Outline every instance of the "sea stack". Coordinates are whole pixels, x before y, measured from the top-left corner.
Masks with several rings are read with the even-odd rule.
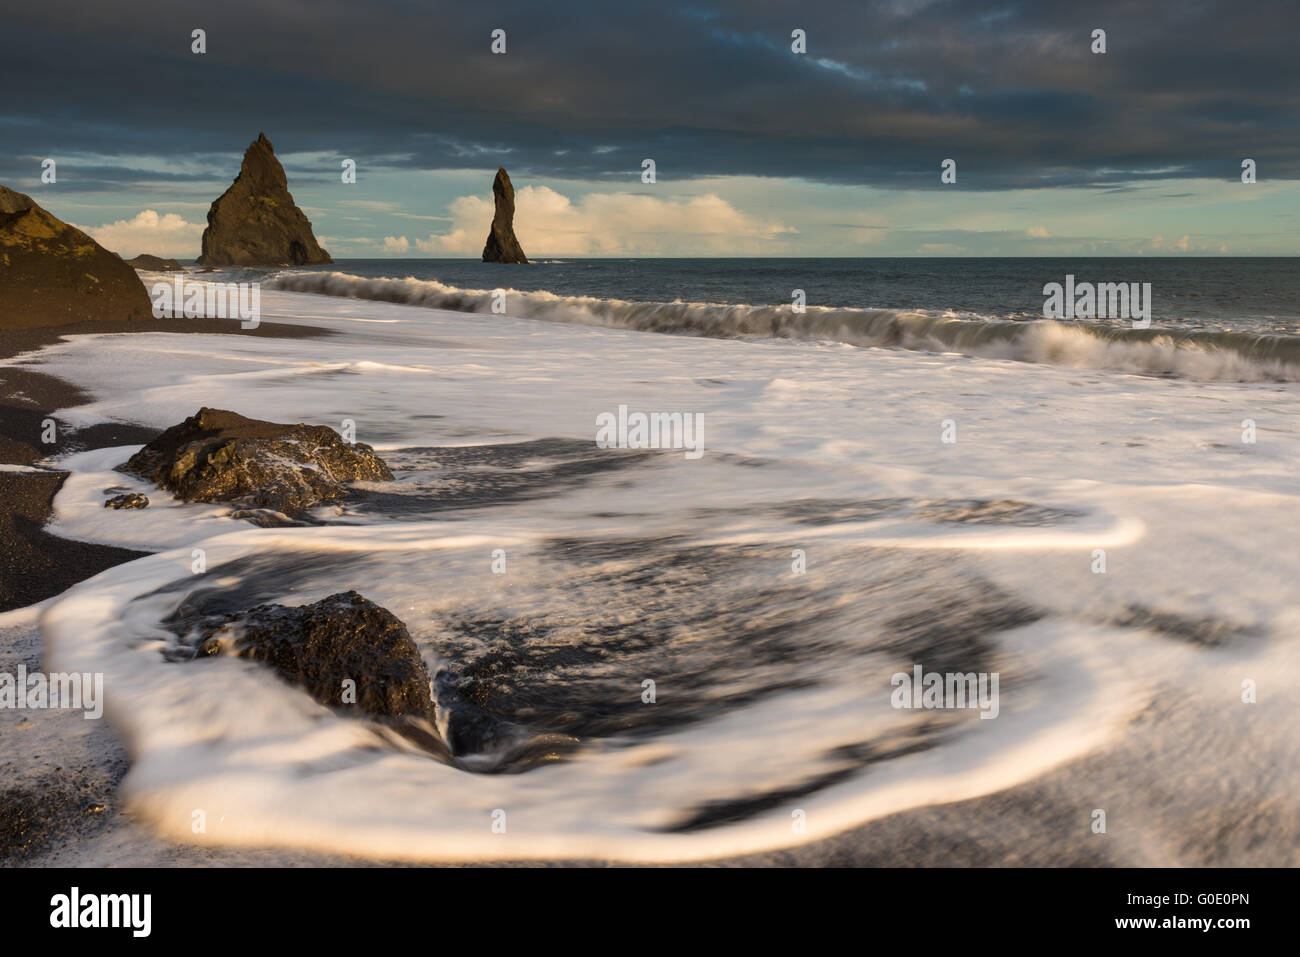
[[[495,263],[528,263],[527,259],[513,231],[513,220],[515,209],[514,190],[507,172],[503,167],[499,167],[493,184],[495,210],[490,232],[483,253],[483,261]]]
[[[197,263],[204,266],[276,266],[332,263],[332,259],[319,245],[312,231],[311,223],[297,206],[287,187],[287,180],[282,166],[275,156],[272,145],[263,133],[245,151],[240,172],[230,187],[210,206],[207,225],[202,237],[202,253]]]
[[[133,258],[125,261],[134,268],[140,270],[158,272],[170,272],[185,271],[184,267],[174,259],[167,259],[149,254],[140,254]]]
[[[133,268],[78,229],[56,218],[27,196],[0,185],[0,329],[30,328],[90,321],[146,320],[152,318],[152,306],[145,288]]]

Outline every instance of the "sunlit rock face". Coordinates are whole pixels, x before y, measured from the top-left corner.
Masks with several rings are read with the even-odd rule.
[[[296,205],[288,189],[286,176],[269,140],[262,133],[246,150],[239,174],[230,187],[210,206],[198,264],[205,266],[273,266],[327,264],[333,261],[316,240],[309,220]]]
[[[152,307],[145,289],[133,268],[78,229],[56,218],[27,196],[0,185],[0,329],[31,328],[89,321],[143,320],[152,318]]]

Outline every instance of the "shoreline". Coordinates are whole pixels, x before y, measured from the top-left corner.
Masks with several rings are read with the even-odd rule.
[[[26,729],[4,735],[21,746],[8,752],[0,770],[9,778],[17,767],[27,768],[25,787],[0,789],[0,867],[529,867],[870,867],[874,868],[985,867],[1097,868],[1110,867],[1295,867],[1294,849],[1274,840],[1282,829],[1294,828],[1293,809],[1278,803],[1243,814],[1235,830],[1218,841],[1214,830],[1172,831],[1142,812],[1113,822],[1110,835],[1091,832],[1092,808],[1119,808],[1135,790],[1152,787],[1141,762],[1156,764],[1169,760],[1137,733],[1035,779],[982,797],[919,807],[878,818],[817,841],[781,849],[704,860],[663,863],[558,858],[467,861],[386,860],[289,847],[184,844],[161,836],[131,816],[120,789],[130,760],[114,729],[105,721],[84,721],[77,712],[0,712],[0,726],[26,721]],[[1193,743],[1190,759],[1205,769],[1178,791],[1162,794],[1159,800],[1192,821],[1221,794],[1222,780],[1260,773],[1258,756],[1219,753],[1211,740]],[[1191,738],[1199,725],[1200,706],[1170,696],[1157,700],[1133,720],[1133,727],[1169,722]],[[0,617],[0,663],[9,659],[13,627]],[[39,749],[52,741],[63,748],[57,758]],[[34,619],[26,648],[38,640]],[[72,761],[86,763],[70,776],[67,770]],[[10,839],[16,832],[25,842],[16,848]]]
[[[0,612],[21,608],[53,596],[107,568],[149,553],[64,539],[44,531],[54,498],[68,473],[53,468],[36,471],[0,471],[0,591]],[[126,422],[108,422],[73,431],[66,431],[57,420],[59,411],[88,404],[95,399],[76,384],[40,371],[38,358],[30,364],[0,366],[0,465],[31,467],[48,457],[70,452],[145,443],[162,431]],[[189,334],[235,334],[232,320],[203,320],[88,323],[0,331],[0,359],[8,359],[55,344],[65,335],[158,332]],[[315,338],[333,334],[321,327],[264,322],[257,329],[237,332],[269,338]],[[48,446],[41,441],[46,420],[56,422],[56,442]]]
[[[670,866],[1281,866],[1295,863],[1295,797],[1271,787],[1224,794],[1225,781],[1268,781],[1267,770],[1283,757],[1286,744],[1269,737],[1266,716],[1245,708],[1227,708],[1205,687],[1165,688],[1106,745],[1026,782],[968,800],[931,804],[877,818],[812,843],[779,850],[676,864]],[[113,727],[58,712],[39,715],[26,729],[8,731],[14,712],[0,712],[6,740],[17,741],[5,760],[40,766],[45,773],[21,793],[0,792],[0,828],[22,826],[28,841],[19,854],[0,863],[33,866],[524,866],[610,866],[610,861],[558,859],[540,861],[396,862],[287,848],[225,847],[174,842],[157,836],[147,823],[132,819],[122,789],[128,755]],[[0,659],[9,658],[10,649],[40,658],[35,609],[0,618]],[[55,766],[77,768],[69,798],[57,807],[43,808],[41,794]],[[1090,832],[1090,815],[1096,807],[1113,812],[1110,837]],[[1205,735],[1205,714],[1214,714],[1231,735]],[[1224,747],[1233,739],[1258,743],[1256,749]]]
[[[34,465],[51,455],[147,442],[161,431],[125,422],[107,422],[74,431],[57,430],[58,441],[50,448],[39,441],[46,419],[58,420],[58,412],[93,402],[93,397],[73,382],[35,370],[32,365],[0,366],[0,466],[18,466],[18,470],[0,469],[0,670],[9,671],[20,662],[32,670],[42,669],[37,606],[106,569],[152,553],[64,538],[45,531],[55,496],[70,473]],[[84,722],[77,713],[0,711],[0,727],[5,727],[6,755],[0,770],[6,782],[0,796],[0,865],[20,863],[59,836],[95,831],[128,767],[126,753],[112,728],[102,721]],[[231,320],[87,322],[57,326],[0,330],[0,360],[38,351],[67,335],[160,332],[188,334],[233,334]],[[238,333],[277,338],[312,338],[331,335],[331,330],[305,325],[264,323],[256,329]],[[30,627],[8,623],[30,617]]]

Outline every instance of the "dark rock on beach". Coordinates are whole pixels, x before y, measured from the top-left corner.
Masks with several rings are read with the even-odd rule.
[[[136,493],[126,493],[114,496],[104,501],[103,507],[113,509],[140,509],[148,507],[150,501],[146,496]]]
[[[153,319],[151,302],[140,279],[129,265],[78,229],[54,217],[27,196],[0,185],[0,329],[21,329],[91,321],[136,321]]]
[[[211,204],[208,214],[208,225],[202,236],[202,253],[197,264],[204,266],[276,266],[332,263],[332,259],[319,245],[312,231],[311,223],[297,206],[287,187],[287,177],[265,134],[260,135],[246,150],[239,173],[229,189]]]
[[[270,509],[292,517],[322,503],[342,499],[349,494],[343,483],[360,480],[391,481],[392,472],[367,444],[346,444],[336,431],[324,426],[281,424],[246,418],[233,412],[203,408],[193,416],[165,431],[129,459],[122,470],[150,480],[185,501],[230,502],[245,508]]]
[[[0,471],[0,612],[40,602],[110,567],[145,556],[147,552],[64,539],[42,528],[51,515],[53,498],[68,475],[63,471]],[[91,403],[94,397],[63,379],[37,372],[33,366],[0,366],[0,464],[31,465],[47,457],[82,450],[143,444],[159,436],[158,430],[127,422],[111,421],[77,429],[59,420],[54,443],[46,444],[47,422],[59,415],[53,410],[65,410]],[[57,343],[62,336],[95,333],[168,332],[207,334],[230,332],[228,320],[191,319],[183,323],[150,317],[144,320],[116,321],[87,321],[58,325],[9,328],[0,320],[0,359]],[[328,334],[320,328],[263,322],[257,329],[239,333],[255,337],[314,337]],[[0,303],[5,299],[4,273],[0,269]],[[135,276],[116,256],[111,256],[120,266]],[[119,487],[108,494],[130,491]],[[0,317],[11,316],[0,307]]]
[[[170,272],[185,271],[185,267],[173,259],[167,259],[147,254],[142,254],[126,261],[127,264],[138,270],[161,272]]]
[[[277,527],[303,527],[313,523],[306,522],[294,519],[283,513],[272,509],[236,509],[231,511],[229,515],[231,519],[243,520],[260,527],[272,528]]]
[[[513,187],[507,172],[503,167],[499,167],[493,185],[495,208],[490,232],[482,256],[484,262],[499,263],[528,263],[527,259],[513,230],[513,219],[515,211],[515,196]]]
[[[226,616],[218,623],[201,629],[209,634],[198,643],[195,656],[201,658],[226,653],[268,664],[285,680],[307,691],[318,703],[344,711],[355,708],[367,716],[391,719],[420,718],[433,722],[434,709],[428,672],[404,624],[389,611],[351,590],[302,606],[260,605],[243,614]],[[355,701],[345,693],[350,689],[355,691]]]

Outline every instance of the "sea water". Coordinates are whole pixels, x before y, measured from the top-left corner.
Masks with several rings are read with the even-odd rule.
[[[1154,794],[1205,789],[1216,763],[1248,758],[1270,772],[1241,784],[1252,807],[1294,808],[1297,774],[1296,518],[1300,399],[1283,366],[1193,347],[1194,362],[1040,361],[918,340],[878,346],[811,326],[799,335],[758,335],[752,325],[655,335],[604,300],[533,288],[494,315],[489,290],[542,282],[531,266],[448,293],[454,275],[362,277],[355,263],[266,277],[262,321],[312,324],[333,334],[311,339],[152,334],[79,336],[24,358],[87,389],[97,401],[60,413],[72,427],[111,418],[166,428],[205,405],[274,421],[353,426],[393,467],[394,482],[360,484],[352,501],[316,510],[310,527],[254,528],[219,505],[185,504],[116,470],[135,447],[76,453],[57,463],[73,472],[55,501],[54,533],[158,552],[107,571],[57,598],[41,617],[49,668],[105,674],[106,713],[128,740],[134,762],[123,788],[137,814],[163,834],[195,842],[284,845],[419,860],[534,858],[695,860],[808,843],[902,810],[991,794],[1105,752],[1131,774],[1159,774],[1160,786],[1134,792],[1148,861],[1177,860],[1150,835],[1178,832],[1187,814]],[[235,659],[179,660],[168,618],[185,599],[228,609],[309,602],[353,588],[405,622],[433,677],[442,721],[470,699],[492,722],[479,747],[448,762],[312,700],[258,664]],[[599,418],[621,409],[703,416],[703,453],[599,446]],[[894,676],[920,673],[997,675],[997,708],[896,707]],[[154,503],[140,512],[102,509],[106,487],[146,491]],[[682,301],[713,300],[690,265],[680,281]],[[1086,832],[1096,781],[1078,779],[1080,825]],[[1219,795],[1205,813],[1222,828],[1240,807]],[[1039,325],[1005,315],[976,320]]]

